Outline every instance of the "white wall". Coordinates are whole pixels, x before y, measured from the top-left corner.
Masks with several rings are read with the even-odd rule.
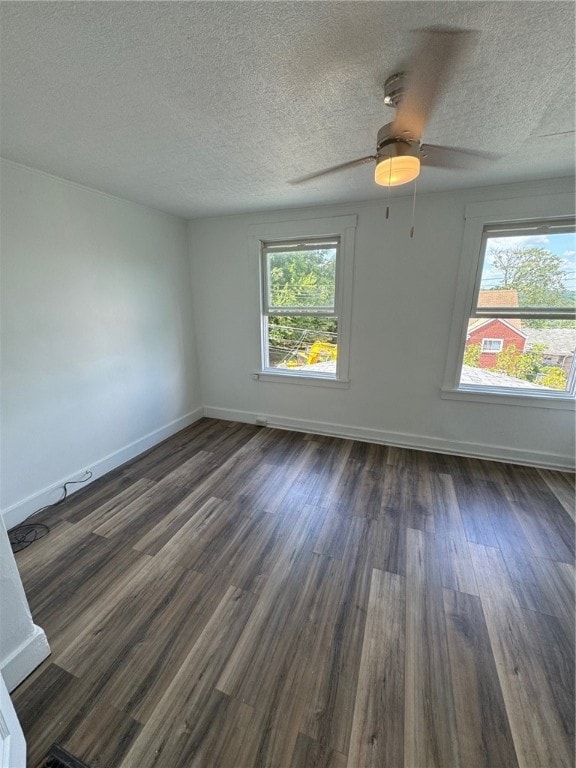
[[[32,672],[34,668],[49,655],[50,649],[44,631],[34,624],[3,521],[0,516],[0,671],[8,690],[12,690]]]
[[[187,424],[201,413],[193,328],[186,225],[185,221],[4,161],[1,166],[1,275],[2,281],[1,370],[2,445],[1,505],[8,528],[60,494],[58,486],[90,467],[97,477]]]
[[[409,240],[411,198],[393,198],[390,220],[384,218],[385,201],[371,202],[275,213],[196,220],[189,223],[194,307],[204,404],[209,415],[253,421],[256,415],[266,416],[272,423],[332,433],[459,453],[508,459],[551,466],[571,466],[574,462],[574,415],[560,410],[442,400],[440,394],[444,376],[463,231],[465,206],[468,202],[572,191],[573,183],[569,178],[551,181],[423,196],[417,200],[415,239]],[[250,375],[260,367],[258,262],[247,246],[249,224],[358,213],[351,349],[351,387],[346,390],[254,381]]]

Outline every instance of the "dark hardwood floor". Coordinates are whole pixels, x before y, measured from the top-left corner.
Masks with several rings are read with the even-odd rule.
[[[67,502],[34,518],[51,526],[51,533],[16,555],[35,621],[46,630],[53,653],[13,694],[27,740],[32,767],[55,741],[96,768],[250,768],[260,766],[295,768],[561,767],[574,766],[574,478],[567,474],[205,419],[71,497]]]

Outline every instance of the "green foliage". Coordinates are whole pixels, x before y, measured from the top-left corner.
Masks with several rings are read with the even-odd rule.
[[[523,327],[530,328],[546,328],[550,329],[561,328],[567,328],[574,329],[574,321],[566,319],[562,320],[554,319],[556,320],[548,319],[523,319],[522,322]]]
[[[271,366],[283,361],[294,361],[299,365],[307,364],[310,350],[314,343],[318,341],[330,344],[335,344],[337,336],[337,319],[329,318],[298,316],[270,316],[268,324],[269,347]]]
[[[547,387],[560,390],[566,390],[567,384],[567,376],[565,372],[562,368],[554,366],[544,366],[541,372],[543,375],[538,378],[538,384]]]
[[[542,248],[534,247],[523,248],[491,249],[490,254],[492,266],[502,273],[502,281],[498,289],[516,289],[518,293],[520,306],[560,306],[563,302],[563,296],[566,290],[564,283],[565,275],[560,257]]]
[[[567,382],[567,376],[563,369],[555,366],[544,366],[543,355],[546,348],[545,344],[535,344],[530,350],[520,353],[514,345],[509,345],[496,355],[495,367],[488,369],[494,372],[502,373],[512,377],[537,383],[542,386],[560,390],[566,390]],[[481,344],[473,344],[466,347],[463,359],[464,365],[480,367]]]
[[[270,305],[274,307],[333,307],[334,301],[336,254],[335,249],[320,249],[312,251],[304,251],[269,254]]]
[[[522,353],[518,351],[516,347],[512,345],[506,347],[496,355],[496,362],[495,367],[491,370],[517,378],[534,382],[543,367],[543,358],[542,353],[546,346],[535,344],[532,349]]]
[[[467,346],[464,353],[463,360],[463,364],[469,366],[476,367],[480,367],[481,344],[472,344]]]
[[[533,247],[491,249],[488,254],[491,265],[500,272],[499,286],[495,286],[490,290],[517,289],[520,307],[559,307],[574,306],[576,299],[575,292],[567,289],[564,282],[566,276],[561,257],[545,249],[532,246]],[[573,322],[569,320],[544,320],[534,319],[523,321],[526,327],[542,328],[553,327],[573,327]]]

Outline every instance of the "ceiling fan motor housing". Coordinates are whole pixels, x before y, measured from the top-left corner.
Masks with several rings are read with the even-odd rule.
[[[375,179],[376,183],[383,186],[395,186],[403,184],[416,178],[420,171],[420,141],[401,137],[392,133],[392,124],[387,124],[380,129],[377,138],[377,145]]]
[[[391,131],[393,123],[388,123],[380,128],[377,135],[377,156],[395,157],[408,155],[419,156],[420,146],[420,141],[394,135]]]

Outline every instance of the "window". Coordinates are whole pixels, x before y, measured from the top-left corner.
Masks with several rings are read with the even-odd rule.
[[[567,214],[573,205],[565,195],[551,195],[557,200],[502,201],[497,207],[486,202],[467,207],[463,257],[459,277],[459,300],[455,307],[455,316],[443,396],[494,401],[503,397],[518,404],[543,405],[550,407],[573,407],[576,388],[576,231],[573,215],[526,216],[521,214],[522,209],[551,208],[556,201]]]
[[[256,376],[262,380],[346,386],[348,381],[348,356],[352,279],[353,240],[356,216],[346,216],[323,220],[280,223],[253,227],[255,244],[259,251],[261,286],[261,367]]]
[[[486,338],[482,339],[482,343],[481,348],[482,352],[500,352],[503,347],[503,339],[492,339]]]
[[[336,373],[338,344],[338,318],[336,306],[336,268],[340,240],[335,238],[308,242],[264,243],[262,250],[263,300],[264,332],[266,340],[264,351],[264,369],[297,370],[304,372],[318,372],[335,377]]]

